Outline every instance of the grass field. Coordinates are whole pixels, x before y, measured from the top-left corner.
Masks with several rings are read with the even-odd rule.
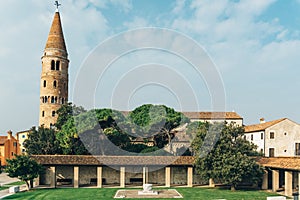
[[[15,182],[1,186],[0,185],[0,190],[8,189],[10,186],[13,186],[25,184],[25,182],[21,181],[17,181],[19,182]]]
[[[45,200],[62,199],[98,199],[112,199],[118,189],[116,188],[98,188],[100,189],[92,188],[80,188],[76,189],[70,188],[64,189],[37,189],[26,192],[19,193],[9,196],[3,199],[19,199],[26,200],[41,199]],[[176,188],[177,191],[181,193],[186,200],[194,199],[213,200],[219,199],[234,200],[265,200],[267,196],[277,196],[277,194],[260,191],[243,190],[239,191],[231,192],[230,190],[205,188]],[[163,188],[159,188],[158,190]]]

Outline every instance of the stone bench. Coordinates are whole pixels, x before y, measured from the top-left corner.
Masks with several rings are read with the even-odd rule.
[[[97,180],[99,179],[96,178],[91,178],[90,180],[90,184],[97,184]],[[106,184],[106,179],[104,178],[102,178],[102,184]]]
[[[71,185],[73,181],[71,180],[73,179],[63,179],[59,178],[61,179],[57,179],[57,185]]]
[[[9,193],[16,193],[20,191],[20,187],[18,186],[11,186],[13,187],[9,187]]]
[[[130,178],[130,183],[143,183],[143,178]]]

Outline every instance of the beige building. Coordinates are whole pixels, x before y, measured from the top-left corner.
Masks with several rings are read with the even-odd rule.
[[[68,101],[68,66],[69,64],[68,55],[65,43],[60,16],[58,9],[55,13],[54,17],[42,58],[42,67],[40,89],[40,103],[39,126],[43,125],[47,128],[52,127],[56,123],[57,117],[56,111],[60,108],[62,104],[66,104]]]
[[[28,140],[28,135],[30,131],[31,130],[27,130],[25,131],[17,132],[16,136],[20,146],[20,152],[22,153],[26,153],[26,148],[25,150],[24,143],[27,138]]]
[[[245,127],[245,139],[257,145],[257,150],[262,153],[267,157],[281,157],[300,156],[300,125],[286,118],[265,122],[264,119],[261,119],[259,124],[250,125]]]
[[[191,120],[191,122],[195,121],[208,122],[212,123],[217,122],[222,122],[226,121],[228,124],[232,122],[236,123],[237,125],[242,126],[243,124],[243,118],[235,112],[183,112],[183,114]]]

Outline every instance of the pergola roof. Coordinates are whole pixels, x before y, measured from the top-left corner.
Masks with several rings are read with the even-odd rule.
[[[125,165],[124,166],[128,165],[132,166],[133,165],[140,165],[138,166],[145,165],[194,165],[195,158],[191,156],[133,156],[102,156],[80,155],[34,155],[30,156],[39,163],[43,165],[121,165]]]
[[[300,170],[300,157],[260,157],[262,158],[257,158],[257,162],[261,164],[262,166],[267,167],[280,169],[295,170]]]
[[[88,165],[92,166],[103,165],[126,166],[146,166],[144,165],[152,166],[158,165],[173,166],[190,166],[194,165],[196,158],[192,156],[103,156],[81,155],[32,155],[31,157],[39,163],[43,165]],[[260,164],[265,167],[273,168],[277,169],[298,170],[300,171],[300,157],[258,157],[254,159]]]

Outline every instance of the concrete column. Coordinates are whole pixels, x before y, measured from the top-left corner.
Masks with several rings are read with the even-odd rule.
[[[170,187],[171,183],[171,168],[170,167],[166,167],[165,170],[165,185],[166,187]]]
[[[51,188],[55,188],[56,186],[56,168],[57,167],[54,166],[50,167],[50,186]]]
[[[272,170],[272,191],[275,192],[276,192],[276,191],[279,187],[279,170]]]
[[[39,186],[40,179],[39,175],[38,177],[34,179],[34,186],[32,187],[36,187]]]
[[[147,184],[148,182],[148,167],[143,167],[143,184]]]
[[[285,196],[292,196],[293,191],[292,184],[293,180],[292,171],[285,171]]]
[[[209,187],[215,187],[215,184],[213,179],[211,177],[209,180]]]
[[[187,187],[193,187],[193,167],[188,167],[187,170]]]
[[[79,167],[78,166],[74,166],[74,188],[78,188],[79,186]]]
[[[267,190],[268,188],[268,172],[269,171],[265,170],[263,175],[262,188],[263,190]]]
[[[125,188],[125,167],[120,167],[120,186],[121,188]]]
[[[98,188],[102,188],[102,167],[97,167],[97,186]]]

